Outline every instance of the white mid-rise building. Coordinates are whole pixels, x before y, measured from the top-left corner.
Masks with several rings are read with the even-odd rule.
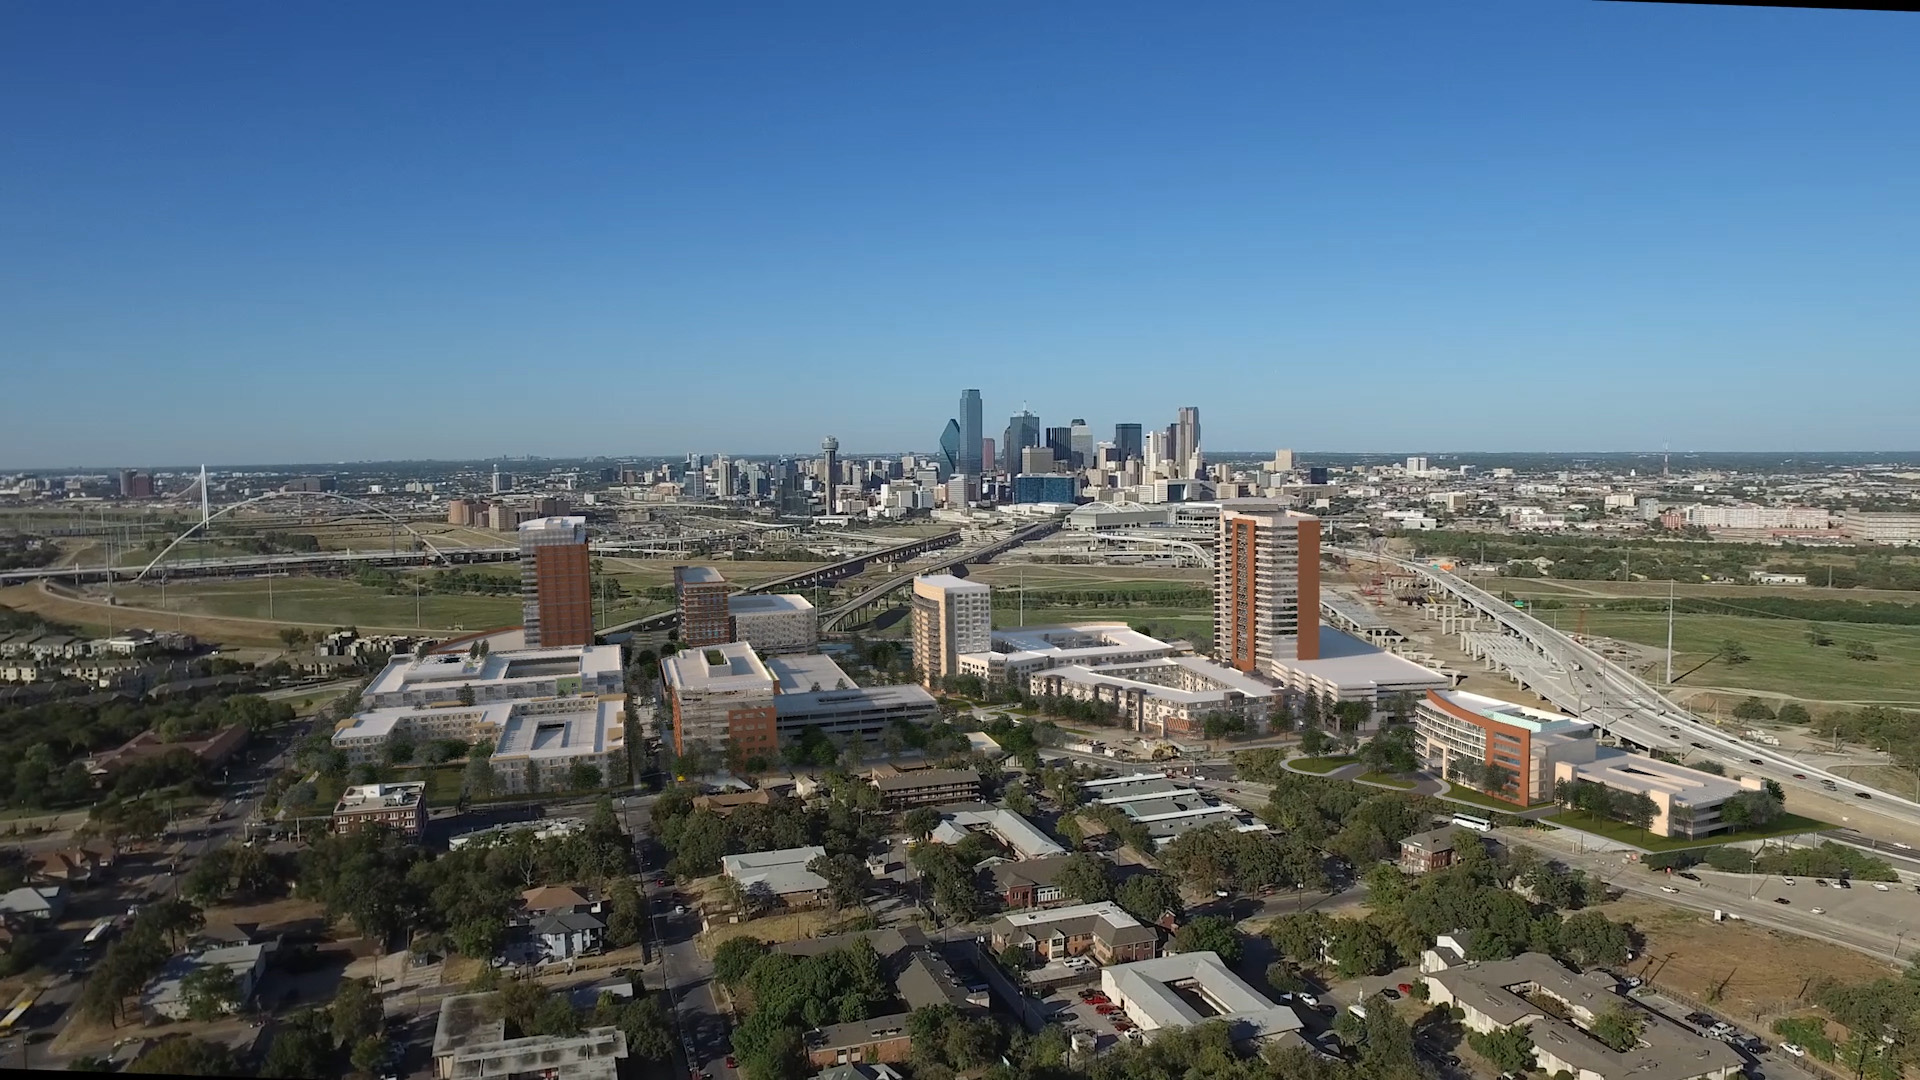
[[[927,686],[937,685],[942,678],[959,673],[958,658],[963,654],[987,651],[991,646],[991,590],[987,585],[968,581],[952,575],[940,574],[916,578],[913,583],[912,634],[915,661]]]
[[[460,703],[464,699],[477,703],[582,694],[619,695],[625,692],[619,645],[603,645],[514,650],[473,656],[463,652],[394,657],[362,694],[361,705],[371,709]]]
[[[339,723],[332,737],[332,746],[345,754],[350,765],[380,762],[396,737],[422,743],[440,739],[489,743],[497,793],[562,789],[575,763],[595,766],[605,782],[621,782],[627,775],[624,703],[618,699],[576,696],[492,702],[478,706],[406,707],[367,710]]]
[[[957,657],[959,672],[995,682],[1024,682],[1035,673],[1056,667],[1140,662],[1175,655],[1180,649],[1129,628],[1125,623],[1107,622],[1027,627],[991,632],[982,648]]]
[[[747,643],[760,653],[805,652],[814,648],[818,641],[818,619],[814,606],[803,597],[790,594],[743,594],[728,597],[728,608],[733,624],[733,640]]]

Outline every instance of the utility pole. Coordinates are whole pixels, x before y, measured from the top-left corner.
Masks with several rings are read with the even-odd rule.
[[[1667,629],[1666,685],[1671,686],[1673,679],[1673,644],[1674,622],[1674,584],[1670,579],[1669,584],[1669,615]]]

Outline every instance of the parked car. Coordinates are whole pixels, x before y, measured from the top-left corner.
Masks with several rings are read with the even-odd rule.
[[[1681,871],[1676,875],[1684,879],[1697,882],[1702,881],[1699,876],[1691,872]]]
[[[1890,887],[1886,883],[1880,882],[1876,882],[1872,885],[1877,891],[1886,892],[1890,891]]]
[[[1791,886],[1796,885],[1796,880],[1791,877],[1786,877],[1782,879],[1786,885]]]
[[[1790,900],[1784,897],[1778,897],[1773,900],[1776,904],[1785,905],[1790,904]]]
[[[1788,1042],[1779,1043],[1779,1049],[1786,1053],[1796,1057],[1805,1057],[1805,1050],[1796,1044]]]
[[[1412,984],[1406,983],[1399,983],[1397,989],[1404,994],[1413,994],[1413,988]]]
[[[1379,992],[1381,996],[1389,1000],[1398,1000],[1402,995],[1397,989],[1389,987],[1383,989]]]
[[[1824,888],[1828,886],[1828,881],[1823,878],[1815,878],[1815,886]]]

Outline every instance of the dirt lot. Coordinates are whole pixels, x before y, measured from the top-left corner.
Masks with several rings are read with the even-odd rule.
[[[1750,1021],[1766,1019],[1804,1008],[1806,996],[1823,977],[1856,983],[1898,973],[1894,967],[1849,950],[1739,922],[1714,923],[1709,916],[1630,897],[1601,906],[1610,919],[1630,921],[1646,938],[1645,950],[1629,967],[1631,973],[1648,977],[1658,985],[1715,1006],[1734,1017]]]
[[[822,909],[771,915],[736,924],[719,923],[696,937],[695,946],[702,956],[711,958],[718,946],[733,937],[751,935],[765,942],[784,942],[801,940],[829,933],[834,923],[847,921],[848,913],[836,916]]]

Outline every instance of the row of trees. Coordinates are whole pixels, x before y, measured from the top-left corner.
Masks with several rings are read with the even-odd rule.
[[[684,787],[669,787],[656,801],[652,809],[652,833],[671,854],[668,870],[678,876],[692,878],[717,873],[724,855],[819,845],[829,854],[863,857],[884,832],[884,819],[878,814],[879,796],[872,786],[840,771],[826,776],[830,798],[825,806],[809,807],[791,799],[777,798],[766,804],[748,804],[734,808],[727,817],[694,808],[692,791]]]
[[[160,973],[166,963],[192,933],[205,924],[202,909],[184,899],[172,898],[150,904],[141,910],[120,938],[110,945],[88,979],[77,1006],[91,1019],[116,1025],[127,1016],[126,1002]]]
[[[751,1000],[751,1009],[731,1034],[734,1053],[749,1080],[779,1080],[800,1076],[804,1064],[802,1038],[805,1031],[827,1025],[853,1022],[877,1016],[891,1003],[892,991],[873,945],[862,938],[843,948],[808,957],[772,952],[755,938],[743,936],[728,940],[717,949],[714,961],[715,976],[742,1000]]]

